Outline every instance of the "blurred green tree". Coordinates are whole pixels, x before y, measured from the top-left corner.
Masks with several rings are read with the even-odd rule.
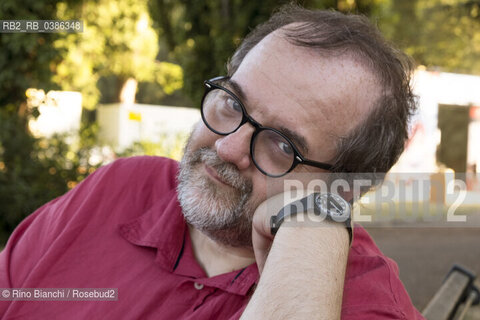
[[[121,91],[128,79],[133,80],[134,88],[130,87],[130,96],[135,95],[136,81],[146,84],[153,84],[158,98],[171,94],[182,86],[182,69],[177,65],[155,61],[158,50],[157,36],[150,25],[146,3],[129,0],[113,1],[87,1],[65,0],[23,1],[5,0],[0,3],[0,19],[82,19],[85,24],[84,33],[66,34],[22,33],[0,34],[0,70],[0,169],[0,244],[24,217],[43,204],[67,191],[84,178],[101,163],[91,163],[91,155],[96,151],[96,129],[89,112],[85,113],[79,140],[65,135],[56,135],[48,139],[33,137],[28,127],[29,120],[39,115],[36,107],[27,107],[26,92],[28,88],[39,88],[44,90],[57,89],[80,91],[83,96],[83,106],[88,109],[94,109],[98,103],[101,90],[96,85],[102,85],[102,79],[114,79],[112,90],[105,86],[105,102],[119,102]]]
[[[68,182],[77,182],[88,174],[89,168],[79,169],[84,155],[83,149],[71,159],[66,156],[68,146],[61,137],[55,137],[49,140],[34,138],[28,130],[28,120],[39,114],[35,108],[27,108],[25,91],[32,86],[47,90],[57,88],[51,78],[64,52],[54,47],[53,43],[63,35],[57,34],[0,33],[0,109],[0,243],[4,242],[13,228],[28,214],[44,203],[68,190]],[[51,0],[43,1],[26,0],[21,3],[13,0],[5,0],[0,3],[0,19],[55,19],[58,1]],[[90,131],[84,130],[85,135]],[[70,4],[75,5],[73,0]]]
[[[474,74],[480,74],[480,0],[389,0],[383,7],[380,22],[380,27],[392,41],[398,44],[401,48],[414,57],[418,64],[424,65],[428,68],[440,71]]]
[[[131,89],[130,95],[135,94],[137,87],[137,82],[154,84],[157,89],[156,95],[151,102],[171,94],[182,87],[182,69],[177,65],[170,63],[157,61],[158,45],[157,35],[152,28],[145,1],[125,0],[113,1],[109,0],[91,1],[82,1],[81,7],[72,7],[65,3],[59,3],[58,8],[58,16],[62,19],[80,19],[84,21],[84,32],[80,33],[70,34],[55,41],[55,48],[68,52],[57,68],[54,80],[64,90],[81,91],[84,100],[82,105],[89,110],[95,109],[99,101],[105,103],[120,102],[127,91]],[[134,85],[127,90],[127,83]]]

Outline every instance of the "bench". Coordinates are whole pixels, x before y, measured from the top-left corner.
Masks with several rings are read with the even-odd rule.
[[[442,285],[427,305],[422,313],[427,320],[459,320],[463,319],[466,313],[471,306],[476,305],[480,303],[480,290],[473,284],[477,276],[465,268],[458,265],[454,265],[447,275]]]

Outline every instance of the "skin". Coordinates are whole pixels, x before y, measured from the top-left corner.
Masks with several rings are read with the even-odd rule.
[[[308,158],[323,162],[327,162],[335,156],[335,144],[338,138],[344,136],[360,122],[367,114],[380,93],[380,87],[374,75],[355,58],[351,56],[338,56],[326,58],[310,50],[292,45],[282,37],[281,29],[267,36],[248,53],[232,79],[239,84],[247,99],[243,101],[248,113],[261,124],[275,128],[286,127],[305,138],[310,152],[302,154]],[[223,161],[234,164],[243,175],[252,181],[253,185],[252,201],[257,207],[273,194],[283,192],[283,180],[290,178],[297,172],[317,172],[323,170],[306,166],[298,166],[293,173],[279,179],[269,179],[256,168],[251,159],[249,149],[251,136],[255,128],[245,124],[234,133],[227,136],[219,136],[209,130],[203,123],[199,123],[192,134],[189,148],[195,150],[201,147],[208,147],[216,151]],[[194,228],[190,228],[193,243],[197,258],[209,276],[241,268],[255,261],[251,248],[237,248],[225,247],[210,239]],[[214,169],[201,167],[200,170],[221,188],[229,188],[215,177]],[[258,222],[257,232],[264,229],[262,222]],[[257,261],[258,265],[263,265],[264,261]],[[265,237],[265,243],[272,240]],[[265,218],[267,226],[269,217]]]

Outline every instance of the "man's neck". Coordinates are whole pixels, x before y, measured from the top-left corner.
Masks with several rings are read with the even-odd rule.
[[[243,268],[255,262],[255,259],[253,249],[249,248],[235,248],[222,245],[214,241],[204,234],[190,225],[188,225],[190,236],[195,257],[197,261],[205,271],[208,277],[212,277],[220,274],[229,272]]]

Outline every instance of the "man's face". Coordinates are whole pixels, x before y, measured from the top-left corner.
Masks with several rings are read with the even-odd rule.
[[[344,55],[325,58],[309,49],[294,46],[283,38],[280,29],[267,36],[249,52],[231,79],[240,87],[243,94],[235,92],[238,97],[243,97],[242,101],[249,115],[262,125],[293,133],[304,141],[306,148],[298,148],[304,157],[321,162],[331,162],[335,155],[337,141],[362,121],[381,92],[375,78],[357,59]],[[283,191],[283,181],[293,177],[296,172],[317,172],[322,170],[306,166],[299,166],[291,173],[281,178],[268,178],[255,167],[250,155],[250,140],[255,129],[247,123],[230,135],[220,136],[210,131],[203,123],[199,123],[194,130],[186,147],[179,177],[179,199],[187,222],[217,241],[230,246],[251,246],[251,223],[253,214],[258,205],[268,197]]]

